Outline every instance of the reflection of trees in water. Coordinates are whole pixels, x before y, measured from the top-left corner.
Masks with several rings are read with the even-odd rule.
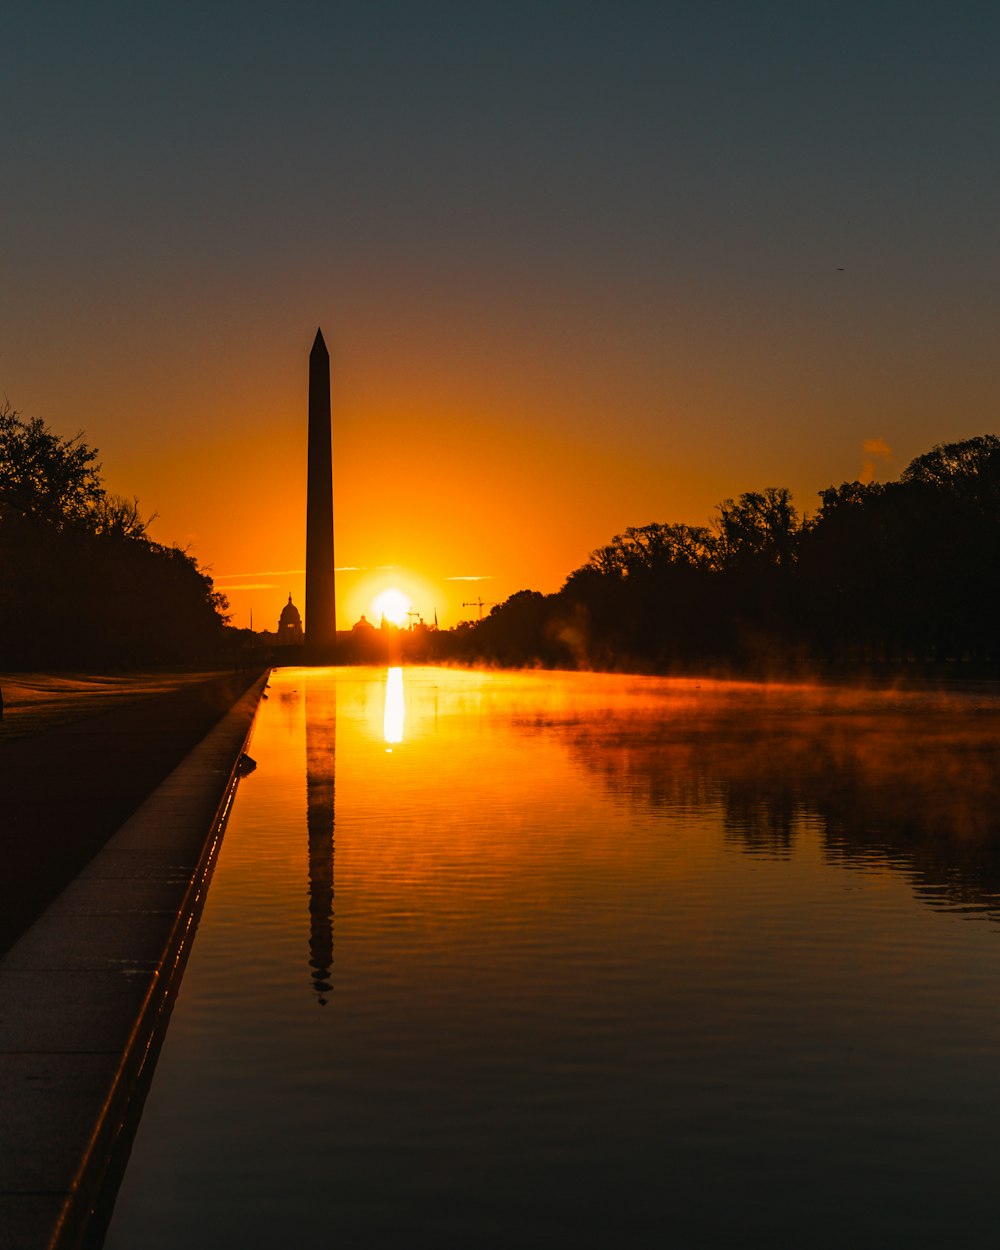
[[[336,731],[336,688],[332,687],[318,691],[307,684],[305,694],[306,732],[306,766],[310,933],[309,942],[311,977],[320,1005],[325,1005],[332,987],[334,900],[335,751]]]
[[[603,723],[587,721],[567,727],[573,755],[584,763],[588,770],[600,776],[614,798],[629,804],[643,805],[656,811],[699,810],[719,800],[719,784],[699,763],[695,752],[686,743],[662,740],[649,736],[633,722],[611,720]],[[543,722],[537,720],[533,724],[541,729]]]
[[[615,798],[651,811],[678,814],[717,803],[721,808],[726,843],[748,854],[789,857],[803,822],[821,822],[824,852],[830,862],[854,869],[887,868],[909,875],[919,896],[933,904],[1000,909],[1000,709],[940,704],[934,706],[885,697],[883,711],[877,705],[878,695],[852,700],[832,693],[810,714],[799,697],[763,699],[756,709],[719,700],[609,714],[603,720],[581,721],[566,729],[573,757],[599,776]]]
[[[789,858],[793,846],[796,820],[803,812],[794,795],[784,787],[772,793],[760,785],[751,785],[744,788],[733,787],[723,788],[724,810],[724,835],[726,842],[749,854],[778,858]]]
[[[987,774],[977,753],[939,744],[939,749],[921,752],[911,763],[909,773],[896,769],[888,782],[866,776],[824,796],[823,808],[825,852],[831,862],[854,870],[886,865],[909,876],[916,894],[927,903],[950,908],[988,909],[1000,919],[1000,777],[996,760]]]

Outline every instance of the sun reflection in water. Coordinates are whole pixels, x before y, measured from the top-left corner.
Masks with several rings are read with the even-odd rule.
[[[384,727],[384,735],[387,746],[387,752],[391,752],[393,745],[403,742],[404,709],[402,667],[390,667],[387,671],[385,694]]]

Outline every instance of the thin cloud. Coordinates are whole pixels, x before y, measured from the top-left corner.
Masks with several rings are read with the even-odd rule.
[[[277,589],[277,585],[272,583],[259,583],[253,582],[244,584],[228,585],[224,588],[227,593],[255,590],[272,590]]]
[[[284,570],[270,570],[243,572],[239,573],[218,575],[212,579],[217,582],[237,580],[245,578],[292,576],[304,574],[305,569],[288,569]]]
[[[491,580],[495,575],[457,575],[444,578],[444,580],[452,581],[475,582],[487,580]]]
[[[861,483],[868,484],[874,480],[876,468],[876,461],[887,463],[891,460],[893,452],[887,442],[880,437],[862,441],[862,450],[865,457],[860,477]]]
[[[269,570],[213,575],[214,584],[240,582],[244,579],[274,577],[290,577],[301,576],[305,574],[305,569]],[[273,584],[261,582],[243,585],[229,585],[228,589],[272,589],[276,588]],[[335,572],[367,571],[365,566],[336,566]]]

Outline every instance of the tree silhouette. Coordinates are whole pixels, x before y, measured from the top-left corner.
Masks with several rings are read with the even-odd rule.
[[[39,419],[25,420],[6,403],[0,413],[0,644],[7,664],[51,667],[189,662],[211,658],[220,646],[227,604],[187,552],[151,541],[136,502],[107,493],[100,478],[97,454],[78,435],[70,440],[53,433]]]
[[[25,420],[5,401],[0,411],[0,502],[4,508],[56,524],[83,521],[105,496],[96,462],[97,452],[82,442],[82,433],[68,440],[49,431],[40,419]]]
[[[865,484],[855,481],[823,489],[817,514],[803,520],[786,488],[770,487],[721,502],[709,527],[654,523],[626,528],[569,575],[557,596],[520,591],[482,622],[469,622],[452,652],[502,663],[545,663],[660,671],[712,667],[771,672],[824,663],[855,668],[889,664],[996,664],[998,643],[994,604],[1000,600],[1000,437],[988,435],[939,446],[912,461],[897,482]]]

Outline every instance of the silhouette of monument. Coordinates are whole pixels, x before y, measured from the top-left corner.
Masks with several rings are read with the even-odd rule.
[[[305,621],[305,638],[312,653],[333,647],[336,642],[331,426],[330,385],[330,358],[322,334],[318,328],[309,359],[307,503]]]
[[[309,961],[311,979],[320,1006],[325,1005],[332,988],[333,945],[335,780],[336,686],[313,691],[308,683],[305,690],[307,819],[310,934],[309,939]]]

